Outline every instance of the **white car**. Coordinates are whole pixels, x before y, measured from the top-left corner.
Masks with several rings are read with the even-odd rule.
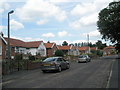
[[[80,55],[78,58],[78,62],[77,60],[78,63],[82,62],[86,62],[86,63],[91,61],[91,58],[87,55]]]

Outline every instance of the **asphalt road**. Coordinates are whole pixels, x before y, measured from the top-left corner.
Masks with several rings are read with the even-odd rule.
[[[100,58],[102,59],[92,60],[91,62],[87,63],[83,63],[71,62],[71,66],[70,69],[64,70],[61,72],[57,72],[41,73],[43,72],[39,69],[26,71],[22,71],[16,72],[10,75],[7,75],[3,77],[3,82],[2,84],[3,88],[106,88],[107,84],[108,84],[109,76],[111,69],[112,64],[114,63],[115,59],[106,59]]]

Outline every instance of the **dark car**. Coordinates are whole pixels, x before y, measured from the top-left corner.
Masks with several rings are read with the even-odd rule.
[[[78,63],[82,62],[86,62],[86,63],[91,61],[91,58],[87,55],[80,55],[78,58]]]
[[[70,66],[69,61],[65,60],[61,57],[51,57],[46,59],[42,62],[41,66],[41,70],[44,72],[54,70],[56,70],[60,72],[61,71],[64,69],[69,69]]]

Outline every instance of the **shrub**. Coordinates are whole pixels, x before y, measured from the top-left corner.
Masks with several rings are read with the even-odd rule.
[[[64,54],[62,50],[56,50],[55,55],[56,56],[64,56]]]
[[[35,56],[29,56],[29,60],[35,60]]]

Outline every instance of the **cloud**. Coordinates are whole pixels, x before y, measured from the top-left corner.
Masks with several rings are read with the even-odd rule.
[[[91,12],[94,12],[96,10],[96,6],[91,3],[85,3],[81,4],[76,5],[76,7],[71,10],[71,14],[77,16],[79,16],[87,14]]]
[[[80,21],[78,20],[72,22],[71,23],[70,21],[69,26],[76,29],[80,29],[82,27]]]
[[[63,37],[67,35],[68,33],[65,31],[61,31],[63,32],[58,32],[58,36],[61,37]]]
[[[69,23],[69,26],[73,28],[78,30],[85,26],[94,25],[96,25],[96,23],[98,19],[98,13],[93,13],[93,14],[86,16],[84,16],[79,19]]]
[[[28,0],[24,6],[20,8],[17,8],[15,12],[16,12],[16,14],[21,20],[26,21],[32,21],[39,18],[49,18],[53,17],[54,18],[58,21],[60,21],[60,22],[65,20],[67,16],[66,17],[66,12],[59,7],[51,3],[46,0]]]
[[[48,33],[46,34],[42,34],[43,37],[51,38],[49,37],[54,37],[56,36],[52,33]]]
[[[24,27],[24,25],[23,24],[19,22],[14,20],[13,18],[12,20],[10,20],[11,29],[13,30],[17,30],[25,28]]]
[[[94,13],[92,14],[87,16],[83,16],[82,19],[81,17],[79,22],[83,25],[87,25],[96,24],[96,23],[98,19],[98,13]]]
[[[98,19],[98,13],[99,13],[101,9],[105,8],[109,3],[113,1],[114,0],[95,0],[92,2],[80,3],[75,6],[71,11],[70,13],[72,13],[70,14],[76,17],[79,17],[77,19],[69,23],[69,26],[75,29],[81,29],[81,27],[84,27],[90,25],[96,25],[96,23]]]
[[[7,27],[5,26],[0,26],[0,32],[7,29]]]
[[[37,21],[38,26],[39,25],[42,25],[46,23],[47,22],[49,21],[45,19],[43,20]]]
[[[97,30],[93,31],[92,31],[88,33],[84,33],[81,35],[86,36],[89,34],[90,37],[100,37],[101,36],[99,31]]]
[[[10,5],[4,1],[7,1],[5,0],[1,0],[0,3],[0,13],[1,15],[4,11],[9,9],[10,7]]]

